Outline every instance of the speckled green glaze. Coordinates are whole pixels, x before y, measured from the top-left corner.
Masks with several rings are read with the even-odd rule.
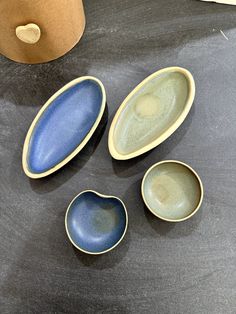
[[[114,159],[129,159],[137,156],[153,148],[158,145],[171,135],[180,125],[186,117],[192,105],[195,94],[195,86],[193,78],[189,71],[185,69],[176,67],[172,67],[161,70],[153,74],[136,87],[121,105],[115,116],[110,129],[109,136],[109,150]]]
[[[186,220],[196,213],[202,203],[203,195],[203,187],[200,179],[194,170],[187,165],[178,161],[165,161],[156,164],[149,169],[144,177],[142,184],[142,195],[145,203],[152,213],[158,217],[164,220],[175,222]]]

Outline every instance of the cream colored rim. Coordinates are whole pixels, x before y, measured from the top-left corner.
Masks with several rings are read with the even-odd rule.
[[[149,76],[145,79],[137,86],[135,88],[126,98],[121,105],[117,111],[113,120],[109,131],[108,144],[110,153],[113,158],[119,160],[127,160],[138,156],[143,154],[159,145],[172,135],[184,121],[188,114],[192,106],[195,96],[195,84],[194,79],[191,73],[187,70],[183,68],[179,67],[169,67],[160,70],[156,72]],[[189,83],[189,95],[187,100],[186,105],[183,111],[174,124],[160,136],[154,141],[139,150],[126,155],[119,154],[115,148],[113,138],[114,140],[114,131],[120,115],[124,109],[127,103],[139,89],[149,81],[158,76],[167,72],[179,72],[183,74],[187,79]]]
[[[122,200],[117,197],[113,196],[104,195],[97,192],[93,190],[85,190],[80,193],[72,200],[67,209],[65,217],[65,227],[67,235],[71,243],[79,250],[87,254],[94,255],[100,255],[108,252],[114,249],[114,248],[118,246],[123,239],[127,231],[128,225],[128,215],[126,207]],[[125,230],[124,231],[121,237],[117,243],[115,245],[108,249],[107,250],[95,253],[93,252],[87,251],[81,248],[77,245],[75,243],[72,239],[68,230],[67,221],[68,214],[70,210],[71,206],[76,199],[83,194],[89,192],[96,194],[102,198],[113,198],[119,200],[122,205],[125,212],[126,220]]]
[[[105,109],[106,103],[106,94],[105,89],[101,81],[94,77],[90,76],[85,76],[76,79],[70,82],[63,87],[52,96],[45,104],[40,110],[33,121],[29,129],[24,143],[22,159],[23,170],[27,176],[34,179],[38,179],[49,175],[53,173],[65,165],[79,153],[87,143],[92,136],[99,124],[102,118]],[[84,81],[86,80],[91,80],[96,82],[100,86],[102,93],[102,102],[100,111],[96,121],[91,129],[82,142],[73,152],[57,165],[45,172],[37,174],[30,171],[28,167],[27,161],[27,157],[29,146],[30,140],[34,129],[38,121],[44,112],[57,97],[71,87],[75,85],[80,82]]]
[[[188,165],[180,161],[172,160],[166,160],[157,163],[150,167],[145,174],[142,181],[141,190],[142,197],[147,208],[157,217],[165,221],[170,222],[179,222],[184,221],[190,218],[197,213],[202,204],[204,195],[204,190],[202,182],[199,176],[193,168],[192,168]],[[153,168],[162,164],[164,164],[165,163],[173,163],[180,164],[184,166],[190,170],[195,176],[197,179],[199,183],[200,189],[200,199],[198,204],[195,210],[189,215],[181,219],[168,219],[157,214],[149,205],[145,198],[144,191],[144,186],[146,178]]]

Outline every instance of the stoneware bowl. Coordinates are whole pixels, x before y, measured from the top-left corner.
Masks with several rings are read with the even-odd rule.
[[[85,253],[96,255],[106,253],[112,250],[121,242],[125,235],[128,224],[128,216],[126,208],[123,202],[116,197],[103,195],[97,192],[90,190],[88,190],[81,193],[72,200],[67,210],[65,218],[65,226],[67,234],[71,242],[76,248]]]
[[[152,166],[146,173],[143,179],[141,189],[143,200],[150,211],[159,218],[171,222],[178,222],[186,220],[193,216],[201,206],[203,198],[203,186],[201,180],[195,171],[189,166],[179,161],[169,160],[171,161],[162,161]]]
[[[195,96],[195,85],[194,80],[190,72],[185,69],[177,67],[171,67],[160,70],[148,77],[133,90],[127,97],[121,105],[116,114],[110,127],[108,143],[110,153],[114,159],[125,160],[133,158],[142,154],[154,148],[164,141],[175,132],[178,127],[182,124],[190,110]]]
[[[35,179],[44,177],[56,171],[70,161],[76,155],[80,152],[92,136],[99,124],[104,113],[106,102],[106,96],[103,84],[96,78],[87,76],[76,79],[66,85],[50,98],[40,110],[29,129],[24,144],[22,161],[24,171],[27,176]]]

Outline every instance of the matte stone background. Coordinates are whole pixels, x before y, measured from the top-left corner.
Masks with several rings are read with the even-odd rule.
[[[85,0],[87,27],[84,37],[77,47],[64,57],[52,63],[41,65],[19,65],[0,56],[0,260],[0,313],[194,313],[236,313],[236,149],[236,7],[205,3],[193,0]],[[56,174],[39,181],[30,180],[24,174],[21,167],[22,147],[26,133],[35,115],[48,98],[66,83],[81,75],[94,75],[102,80],[107,90],[108,112],[98,130],[84,150],[71,162]],[[196,80],[197,92],[194,106],[184,124],[169,140],[148,154],[127,162],[112,161],[107,148],[107,137],[110,124],[115,112],[127,94],[148,75],[161,68],[173,65],[183,66],[191,70]],[[98,257],[87,256],[74,250],[66,236],[64,228],[64,215],[68,204],[74,196],[84,189],[95,189],[102,193],[115,195],[123,199],[127,206],[130,220],[129,230],[123,242],[112,253]],[[205,188],[205,200],[199,213],[189,221],[178,224],[165,223],[152,216],[144,206],[140,196],[140,185],[143,174],[152,164],[163,159],[177,159],[188,163],[201,175]],[[221,34],[220,29],[224,32],[228,40]]]

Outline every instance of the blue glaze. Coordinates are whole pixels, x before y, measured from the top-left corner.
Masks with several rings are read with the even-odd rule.
[[[82,142],[85,137],[89,132],[96,121],[101,109],[103,97],[101,88],[97,82],[90,79],[87,79],[69,88],[55,99],[44,112],[37,123],[31,137],[29,147],[27,158],[28,167],[31,172],[37,174],[45,172],[57,165],[73,152]]]
[[[113,247],[122,237],[126,228],[127,216],[123,204],[117,198],[103,198],[92,192],[88,191],[79,195],[73,202],[68,210],[66,223],[68,232],[75,245],[85,251],[92,253],[101,253]]]

